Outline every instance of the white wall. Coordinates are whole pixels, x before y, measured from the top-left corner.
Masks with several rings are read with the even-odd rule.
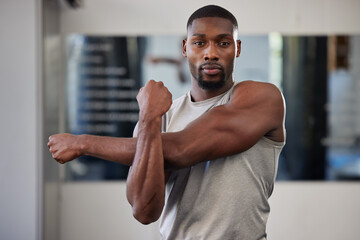
[[[271,211],[267,227],[268,238],[276,240],[316,240],[320,239],[335,240],[351,240],[358,239],[360,234],[359,222],[360,216],[360,209],[358,205],[360,201],[360,183],[318,182],[277,182],[273,194],[270,200]],[[153,240],[159,240],[158,222],[145,226],[135,221],[132,216],[130,206],[127,202],[125,194],[125,182],[102,182],[100,183],[68,183],[63,185],[61,192],[63,200],[61,206],[62,211],[61,232],[61,240],[69,240],[73,239],[82,240],[96,240],[100,239],[107,240],[117,239],[136,240],[140,239]]]
[[[251,1],[241,0],[220,0],[216,1],[198,0],[169,1],[163,0],[144,1],[140,0],[106,0],[102,1],[94,0],[85,0],[83,8],[72,10],[64,4],[62,9],[61,26],[63,34],[74,33],[117,34],[184,34],[187,19],[194,10],[204,5],[216,3],[230,10],[238,20],[240,34],[265,34],[273,31],[289,34],[320,34],[343,33],[360,33],[360,1],[356,0],[274,0],[270,1],[264,0],[255,0]]]
[[[62,185],[61,190],[62,199],[60,207],[62,214],[60,225],[61,227],[61,236],[60,240],[113,240],[117,239],[130,240],[145,240],[160,239],[157,223],[149,225],[142,225],[133,218],[131,208],[127,201],[125,193],[126,187],[125,182],[84,182],[82,183],[67,183]]]
[[[34,0],[1,0],[0,5],[0,134],[0,234],[0,239],[9,240],[20,240],[24,239],[31,240],[40,239],[41,231],[41,178],[40,151],[41,135],[40,100],[39,96],[41,79],[40,66],[41,53],[40,48],[40,21],[41,17],[40,6],[40,1]]]
[[[269,239],[280,240],[320,240],[324,239],[329,240],[350,240],[359,239],[360,233],[359,223],[360,215],[360,184],[356,182],[276,182],[273,194],[269,200],[271,211],[267,227]]]

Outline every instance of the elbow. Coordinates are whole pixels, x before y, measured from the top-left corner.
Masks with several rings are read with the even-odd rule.
[[[164,199],[164,193],[159,196],[155,193],[149,201],[144,201],[144,197],[135,198],[138,200],[131,203],[133,212],[133,215],[136,220],[145,225],[147,225],[158,220],[162,212],[165,200]]]
[[[162,210],[162,207],[161,209],[157,208],[149,209],[145,207],[145,208],[133,206],[133,215],[136,220],[145,225],[151,224],[152,223],[158,220],[161,214]]]
[[[158,219],[154,219],[148,216],[146,216],[142,214],[133,214],[134,218],[138,221],[144,225],[147,225],[152,223],[156,221]]]
[[[132,208],[133,217],[142,224],[147,225],[158,220],[162,212],[163,207],[165,202],[165,190],[162,188],[154,193],[150,193],[143,189],[140,189],[140,193],[136,191],[136,190],[132,188],[132,184],[128,184],[131,182],[128,178],[127,187],[127,198]]]

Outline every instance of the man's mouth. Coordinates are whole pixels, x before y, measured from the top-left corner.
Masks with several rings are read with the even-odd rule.
[[[207,75],[216,75],[222,71],[223,71],[223,69],[221,65],[217,64],[210,64],[209,63],[201,65],[201,71],[202,71]]]

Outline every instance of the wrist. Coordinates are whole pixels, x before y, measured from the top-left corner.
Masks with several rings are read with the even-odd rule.
[[[162,120],[161,116],[152,116],[139,114],[138,128],[138,132],[140,135],[140,132],[144,131],[144,130],[148,132],[149,131],[157,131],[155,132],[161,131],[161,128]]]
[[[160,115],[154,115],[150,113],[140,111],[139,114],[139,121],[142,122],[146,123],[149,122],[153,122],[158,123],[156,122],[161,122],[162,116]]]
[[[89,149],[88,148],[88,144],[87,144],[89,136],[90,135],[84,134],[80,135],[76,135],[77,139],[76,143],[77,143],[76,147],[79,153],[80,156],[85,155],[87,154]]]

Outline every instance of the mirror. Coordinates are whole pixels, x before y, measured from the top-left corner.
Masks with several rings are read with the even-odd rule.
[[[273,83],[282,90],[287,104],[286,126],[287,130],[287,143],[281,155],[278,171],[278,180],[360,180],[360,83],[360,36],[287,36],[276,33],[265,35],[240,36],[242,43],[241,55],[236,61],[234,73],[234,81],[253,80]],[[191,89],[190,77],[186,59],[181,56],[181,47],[183,36],[95,36],[74,34],[66,37],[66,131],[76,134],[92,134],[119,137],[131,137],[138,115],[136,96],[138,89],[151,79],[163,81],[175,98],[179,97]],[[70,181],[126,180],[128,167],[89,157],[82,157],[66,165],[66,179]]]

